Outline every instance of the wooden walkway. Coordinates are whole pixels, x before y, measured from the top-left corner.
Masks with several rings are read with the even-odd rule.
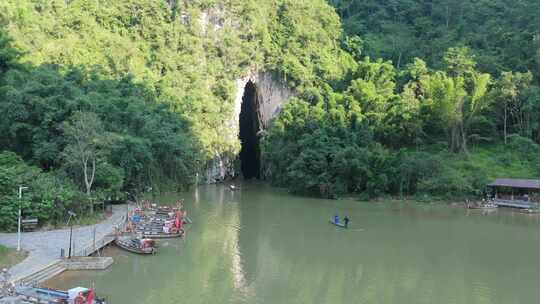
[[[11,268],[9,272],[13,281],[19,281],[41,271],[60,260],[62,250],[67,256],[69,244],[69,228],[59,229],[59,230],[28,232],[22,233],[22,248],[28,252],[29,256],[22,262]],[[112,234],[116,227],[121,227],[125,222],[125,218],[127,210],[125,205],[117,205],[113,207],[113,215],[106,220],[96,225],[79,227],[73,229],[73,245],[72,256],[86,256],[90,255],[99,249],[105,246],[114,240]],[[0,244],[10,247],[16,247],[17,243],[17,237],[16,233],[2,233],[0,236]]]

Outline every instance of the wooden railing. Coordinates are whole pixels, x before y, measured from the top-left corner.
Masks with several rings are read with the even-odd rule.
[[[88,256],[92,254],[114,241],[115,236],[110,233],[102,236],[95,236],[95,243],[93,239],[86,243],[82,248],[78,249],[74,246],[73,250],[74,252],[73,256]],[[122,216],[120,219],[113,223],[113,227],[117,227],[121,230],[125,223],[125,216]]]

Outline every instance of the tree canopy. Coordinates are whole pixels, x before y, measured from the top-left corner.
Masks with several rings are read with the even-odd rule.
[[[261,134],[263,177],[298,193],[333,197],[350,192],[368,196],[430,194],[478,194],[487,179],[499,175],[522,177],[538,176],[538,142],[540,138],[540,92],[537,87],[540,62],[538,3],[528,0],[513,4],[502,1],[419,1],[282,0],[268,1],[246,0],[217,1],[93,0],[7,0],[0,2],[0,98],[0,149],[5,160],[0,167],[5,185],[0,190],[7,203],[6,215],[13,211],[13,183],[7,181],[21,170],[39,177],[43,185],[65,185],[55,193],[36,185],[30,210],[44,219],[54,220],[62,216],[50,206],[89,209],[88,201],[112,198],[148,188],[184,188],[196,182],[196,177],[216,155],[238,155],[240,143],[234,131],[226,128],[233,118],[237,80],[251,71],[266,71],[296,92],[267,130]],[[12,222],[0,216],[0,226],[9,228]],[[31,178],[17,182],[31,183]]]
[[[363,1],[345,0],[329,0],[342,18],[344,29],[348,35],[357,35],[361,37],[366,54],[373,57],[380,57],[393,62],[396,67],[402,68],[416,58],[422,58],[430,65],[436,68],[442,68],[444,55],[449,48],[461,46],[469,47],[476,56],[479,70],[497,76],[504,71],[532,72],[536,75],[540,75],[540,69],[535,60],[537,49],[535,41],[540,25],[540,17],[537,13],[540,9],[540,2],[533,0],[516,1],[498,0],[484,0],[480,1],[470,0],[411,0],[389,1],[367,0]]]

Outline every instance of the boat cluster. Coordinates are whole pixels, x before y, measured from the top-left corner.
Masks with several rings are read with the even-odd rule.
[[[13,295],[2,299],[2,303],[41,304],[47,303],[70,304],[106,304],[105,299],[97,298],[93,289],[89,289],[84,287],[76,287],[65,291],[53,289],[27,286],[17,286]]]
[[[185,224],[190,224],[191,222],[187,215],[187,211],[184,209],[182,201],[177,202],[176,206],[161,206],[144,200],[129,216],[129,220],[125,230],[116,237],[115,244],[121,248],[134,253],[143,254],[155,254],[157,251],[156,239],[178,238],[183,236],[185,232]]]
[[[483,199],[481,202],[471,202],[468,200],[465,201],[465,207],[468,209],[474,209],[489,210],[493,210],[498,208],[498,205],[496,204],[492,201]]]
[[[467,200],[465,202],[465,207],[468,209],[477,209],[487,211],[497,210],[499,206],[496,204],[494,200],[489,200],[483,199],[482,201],[478,202],[471,202]],[[518,212],[520,213],[532,215],[540,215],[540,205],[534,204],[530,204],[532,205],[528,208],[520,208]]]

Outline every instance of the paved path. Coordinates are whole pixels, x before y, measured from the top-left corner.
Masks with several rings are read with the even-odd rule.
[[[28,257],[22,262],[12,267],[9,272],[13,278],[25,277],[43,268],[52,263],[60,257],[61,249],[65,250],[67,256],[69,245],[69,228],[63,229],[39,232],[23,232],[21,240],[21,248],[29,253]],[[73,228],[73,244],[72,253],[80,254],[82,248],[93,245],[94,228],[96,232],[96,241],[113,232],[115,226],[119,224],[125,219],[126,211],[126,205],[113,205],[113,215],[101,223],[95,225]],[[17,248],[17,233],[0,233],[0,244],[13,248]]]

